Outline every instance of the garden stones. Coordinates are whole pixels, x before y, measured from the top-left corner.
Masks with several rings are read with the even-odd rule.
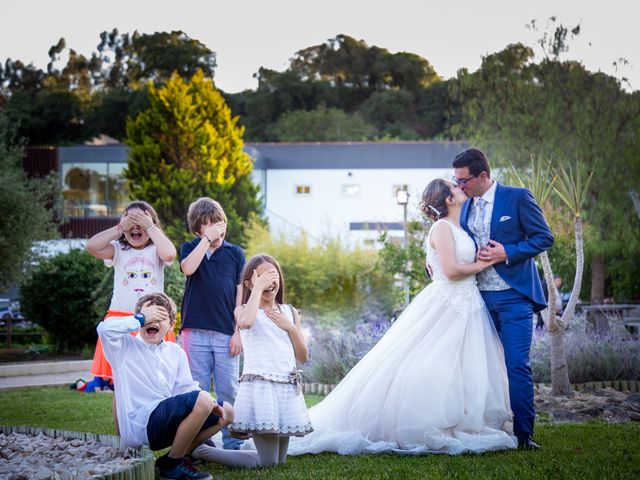
[[[594,389],[588,388],[574,392],[571,397],[552,396],[550,387],[540,385],[535,391],[536,412],[541,413],[548,413],[554,422],[580,422],[598,418],[610,422],[640,421],[640,394],[631,394],[617,391],[611,388]]]
[[[123,450],[94,440],[83,441],[78,439],[53,438],[43,434],[33,435],[18,433],[5,434],[0,432],[0,479],[13,480],[63,480],[82,479],[113,474],[127,468],[132,462],[141,461],[128,449]]]

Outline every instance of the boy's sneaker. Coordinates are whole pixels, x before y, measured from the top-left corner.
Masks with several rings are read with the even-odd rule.
[[[184,460],[181,463],[174,467],[169,469],[160,465],[156,465],[157,469],[157,475],[160,480],[213,480],[211,475],[207,473],[199,471]]]

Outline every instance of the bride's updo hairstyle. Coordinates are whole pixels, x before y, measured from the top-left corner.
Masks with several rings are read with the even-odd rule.
[[[449,183],[442,179],[435,179],[428,184],[422,194],[421,211],[428,217],[434,221],[447,216],[448,212],[446,201],[446,199],[453,194]]]

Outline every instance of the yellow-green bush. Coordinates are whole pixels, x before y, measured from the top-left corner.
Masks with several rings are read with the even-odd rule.
[[[304,231],[295,237],[280,235],[272,238],[266,227],[253,220],[247,229],[247,258],[259,253],[265,253],[274,257],[281,265],[286,283],[286,301],[324,323],[340,323],[356,321],[371,309],[379,310],[388,315],[397,304],[398,292],[391,273],[383,271],[377,267],[378,254],[373,250],[349,247],[336,238],[326,238],[316,243],[311,243]]]

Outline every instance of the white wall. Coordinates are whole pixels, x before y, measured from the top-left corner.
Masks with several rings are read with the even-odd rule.
[[[324,169],[268,170],[266,174],[266,212],[272,232],[296,233],[301,227],[313,238],[318,239],[324,235],[339,236],[352,244],[361,243],[366,239],[376,239],[379,233],[372,231],[349,231],[349,222],[403,222],[403,208],[396,202],[393,187],[407,184],[409,193],[408,218],[421,218],[419,207],[422,191],[429,182],[436,178],[451,178],[452,172],[450,168],[440,169]],[[343,187],[349,185],[359,185],[360,193],[352,197],[343,195]],[[310,195],[298,195],[295,187],[299,185],[309,185]],[[393,236],[402,237],[402,230],[391,232]]]

